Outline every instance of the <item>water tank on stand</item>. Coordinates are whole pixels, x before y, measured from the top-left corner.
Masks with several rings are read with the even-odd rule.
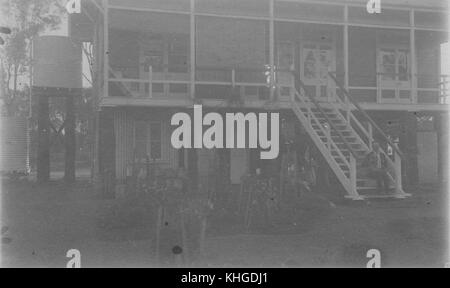
[[[41,36],[33,40],[33,76],[32,85],[33,97],[38,101],[38,142],[37,165],[37,178],[38,182],[46,182],[50,180],[50,146],[52,143],[50,140],[51,125],[49,117],[50,110],[49,103],[49,99],[53,97],[61,97],[65,98],[66,104],[65,114],[63,128],[64,126],[65,159],[64,164],[65,166],[64,177],[67,182],[75,182],[75,176],[76,138],[75,135],[75,113],[76,97],[81,96],[82,90],[82,47],[80,42],[74,42],[71,38],[63,36]]]

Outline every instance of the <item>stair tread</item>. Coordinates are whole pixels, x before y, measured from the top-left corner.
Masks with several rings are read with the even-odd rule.
[[[354,152],[359,153],[366,153],[366,150],[364,149],[353,149]],[[351,152],[347,149],[340,149],[339,151],[342,153],[349,153]],[[337,150],[333,148],[332,148],[330,152],[333,153],[337,153],[338,150]]]
[[[356,141],[357,141],[357,137],[356,136],[346,135],[348,136],[343,135],[343,138],[346,139],[352,139]],[[337,135],[331,135],[331,138],[334,139],[339,139],[340,141],[341,137]],[[329,138],[325,135],[319,135],[320,138]]]
[[[343,142],[342,141],[340,137],[338,138],[334,138],[334,139],[331,137],[334,143],[339,144],[346,144]],[[346,141],[350,144],[357,145],[363,145],[358,141],[356,141],[356,139],[353,141]],[[322,139],[320,140],[328,140],[328,137],[324,136],[318,136]],[[335,140],[340,140],[340,142],[338,141]],[[344,136],[343,138],[345,138]]]
[[[364,199],[391,199],[389,198],[401,199],[406,198],[411,196],[409,195],[401,194],[395,193],[395,194],[377,195],[359,195]]]
[[[360,196],[364,199],[389,199],[394,198],[398,199],[399,198],[404,198],[408,196],[403,196],[395,194],[391,194],[393,195],[362,195]]]
[[[304,99],[312,106],[308,107],[300,105],[296,105],[294,111],[301,122],[309,127],[308,132],[318,141],[328,149],[322,149],[323,153],[331,162],[333,169],[337,169],[336,174],[341,181],[349,181],[352,172],[348,164],[353,153],[356,158],[356,191],[347,191],[347,198],[355,200],[374,199],[390,199],[394,198],[399,199],[405,198],[412,195],[404,193],[401,189],[398,193],[394,183],[390,188],[390,193],[384,194],[379,192],[376,184],[376,180],[371,178],[361,178],[365,176],[360,173],[358,162],[366,155],[368,151],[367,147],[359,137],[358,133],[354,131],[346,116],[343,114],[345,111],[336,106],[329,108],[322,107],[323,105],[315,103],[306,98]],[[331,138],[333,146],[329,148],[327,141]],[[324,127],[327,122],[329,131],[325,131]],[[348,179],[340,179],[344,177]]]
[[[357,190],[377,190],[379,189],[375,186],[359,186],[358,185]],[[396,189],[394,188],[396,187],[392,186],[388,189]]]
[[[341,133],[353,133],[353,131],[347,129],[347,125],[338,125],[337,129],[334,129],[330,130],[330,133],[334,133],[336,134],[338,130]],[[313,129],[318,131],[322,131],[322,130],[319,125],[315,124],[313,124],[311,125]],[[343,129],[338,129],[340,128],[342,128]]]
[[[323,131],[319,128],[315,129],[314,128],[313,126],[314,131],[321,137],[326,137],[326,136]],[[340,133],[344,136],[351,134],[353,134],[353,132],[348,130],[339,130]],[[332,137],[339,137],[339,134],[335,131],[331,131],[331,133],[330,133]],[[320,134],[322,135],[319,135]]]
[[[349,145],[353,145],[353,146],[357,145],[362,146],[362,144],[360,143],[346,143]],[[334,141],[335,144],[338,145],[347,145],[343,142],[338,142]]]
[[[335,121],[344,122],[344,120],[340,118],[332,117],[328,117],[331,121]],[[327,122],[328,120],[326,118],[322,117],[315,117],[320,121]]]

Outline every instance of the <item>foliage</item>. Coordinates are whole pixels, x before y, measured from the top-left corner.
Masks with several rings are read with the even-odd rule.
[[[14,115],[20,112],[16,108],[23,105],[17,103],[22,101],[23,95],[18,91],[24,91],[25,85],[19,86],[20,79],[27,79],[31,67],[30,50],[30,45],[32,38],[47,30],[54,30],[58,28],[62,21],[62,17],[64,8],[60,1],[46,0],[16,0],[12,1],[2,1],[0,8],[3,15],[7,15],[9,20],[8,24],[13,32],[6,39],[6,43],[0,50],[2,75],[1,83],[3,88],[4,102],[8,115]]]

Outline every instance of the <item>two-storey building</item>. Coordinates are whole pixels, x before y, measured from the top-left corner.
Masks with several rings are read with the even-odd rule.
[[[399,198],[405,196],[405,184],[442,181],[447,172],[444,161],[447,157],[447,127],[444,119],[448,112],[447,83],[443,62],[445,49],[448,45],[448,2],[443,0],[381,0],[381,13],[368,13],[365,0],[314,1],[282,0],[82,0],[82,14],[72,15],[70,21],[70,36],[75,41],[94,43],[94,88],[98,101],[98,116],[97,167],[99,175],[111,170],[120,184],[137,163],[143,164],[148,155],[153,165],[171,168],[184,167],[203,183],[212,177],[211,173],[225,173],[232,183],[238,184],[245,173],[260,165],[250,149],[235,149],[220,151],[203,149],[175,150],[170,141],[172,129],[170,121],[173,114],[180,111],[192,113],[193,104],[202,104],[204,110],[225,113],[229,111],[268,111],[282,113],[282,131],[303,131],[351,198],[360,199],[365,187],[358,174],[359,159],[371,149],[373,141],[381,142],[388,161],[388,167]]]

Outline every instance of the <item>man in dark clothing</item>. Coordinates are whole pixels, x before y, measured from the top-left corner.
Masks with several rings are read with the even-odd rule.
[[[379,192],[389,193],[389,188],[390,182],[388,173],[386,167],[386,160],[380,150],[380,145],[374,141],[372,151],[367,154],[364,160],[363,167],[366,169],[368,177],[377,180],[377,188]]]

